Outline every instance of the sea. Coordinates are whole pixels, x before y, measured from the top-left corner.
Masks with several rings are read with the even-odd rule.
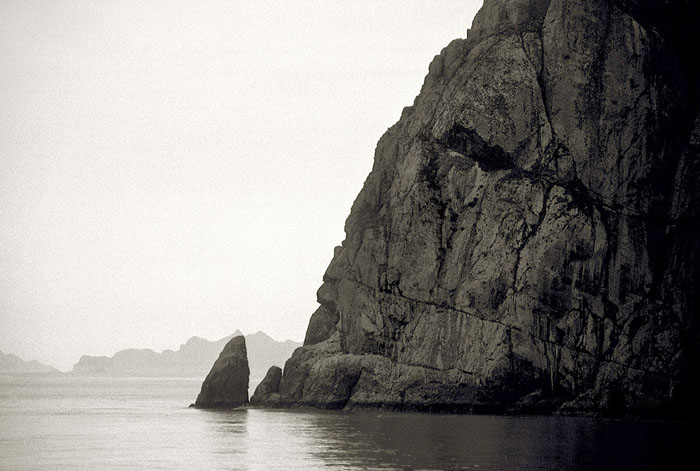
[[[688,425],[682,421],[634,421],[565,417],[458,415],[364,411],[269,410],[251,408],[227,411],[211,411],[188,408],[199,392],[202,378],[117,378],[35,374],[31,375],[0,375],[0,469],[5,470],[452,470],[597,470],[696,469],[693,464],[682,465],[682,446],[689,440]]]

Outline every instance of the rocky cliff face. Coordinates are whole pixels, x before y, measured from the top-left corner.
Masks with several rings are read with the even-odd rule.
[[[346,240],[336,250],[318,293],[319,308],[311,318],[304,344],[287,362],[277,391],[269,394],[268,405],[338,408],[371,407],[437,410],[502,410],[510,407],[576,411],[666,410],[692,392],[697,369],[700,268],[700,240],[697,227],[700,130],[698,115],[697,39],[689,33],[699,8],[688,1],[582,0],[486,0],[465,40],[454,40],[432,62],[420,95],[378,142],[374,166],[346,221]]]

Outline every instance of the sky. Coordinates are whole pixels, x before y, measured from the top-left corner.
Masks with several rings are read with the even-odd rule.
[[[261,330],[275,338],[302,341],[310,316],[317,307],[315,295],[335,248],[344,238],[343,223],[371,167],[376,142],[417,96],[432,58],[454,38],[464,37],[482,0],[300,1],[180,1],[0,0],[0,350],[68,370],[83,355],[111,355],[124,348],[176,349],[193,335],[216,341],[238,329],[248,334]]]

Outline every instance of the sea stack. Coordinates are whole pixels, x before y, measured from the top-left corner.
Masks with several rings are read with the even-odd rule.
[[[233,408],[248,405],[248,398],[249,370],[245,340],[244,336],[235,336],[227,343],[204,381],[194,406],[198,408]]]
[[[378,142],[373,168],[345,224],[346,240],[336,249],[317,295],[320,306],[311,318],[304,345],[286,363],[279,387],[279,405],[336,408],[378,407],[404,410],[507,411],[524,404],[529,408],[576,413],[661,413],[683,406],[696,395],[700,341],[698,318],[700,310],[700,137],[698,63],[700,39],[692,24],[700,17],[698,2],[650,0],[486,0],[466,38],[454,40],[433,60],[419,96]]]

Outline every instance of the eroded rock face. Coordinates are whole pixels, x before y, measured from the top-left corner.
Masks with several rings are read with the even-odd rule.
[[[243,406],[248,404],[248,394],[249,370],[245,340],[244,336],[236,336],[227,343],[204,381],[194,406],[200,408],[231,408]]]
[[[698,110],[697,38],[683,33],[687,18],[697,18],[697,6],[679,0],[675,9],[663,9],[664,2],[596,0],[486,0],[465,40],[455,40],[433,60],[420,95],[378,142],[373,168],[346,221],[346,240],[337,248],[318,293],[319,309],[312,316],[304,345],[286,362],[277,404],[332,408],[375,407],[436,410],[501,410],[524,405],[577,412],[667,410],[691,392],[697,375],[700,246],[697,226],[700,129]]]

